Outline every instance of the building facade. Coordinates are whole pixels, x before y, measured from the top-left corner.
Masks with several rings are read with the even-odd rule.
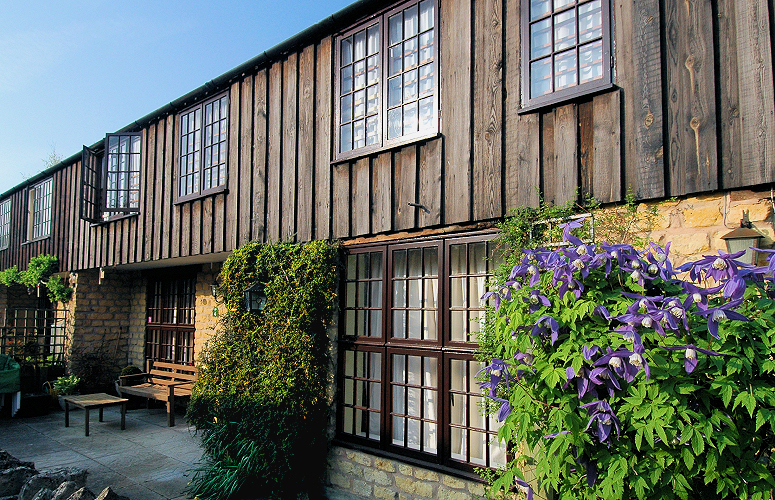
[[[483,283],[495,264],[484,259],[492,252],[493,226],[513,208],[593,197],[606,205],[623,202],[628,191],[643,205],[659,204],[655,236],[684,258],[725,248],[721,236],[738,225],[744,211],[771,247],[775,166],[775,95],[773,81],[773,0],[666,1],[656,0],[360,0],[301,33],[87,148],[0,196],[0,268],[25,267],[31,256],[56,254],[76,291],[67,307],[73,346],[100,343],[114,351],[117,365],[142,365],[147,358],[192,362],[217,323],[219,303],[210,288],[229,252],[247,242],[341,240],[348,251],[332,359],[334,414],[328,481],[331,494],[387,498],[469,498],[484,492],[473,467],[496,467],[505,461],[504,451],[491,440],[497,424],[479,414],[473,355]],[[9,307],[21,290],[0,292],[0,306]]]

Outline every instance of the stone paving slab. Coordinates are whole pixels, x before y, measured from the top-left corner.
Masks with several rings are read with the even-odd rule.
[[[202,456],[199,437],[186,424],[182,415],[178,415],[176,427],[166,427],[166,409],[139,409],[126,412],[126,430],[120,430],[120,408],[104,409],[104,422],[98,422],[96,418],[90,419],[90,436],[83,436],[83,410],[70,410],[70,427],[64,427],[64,411],[53,411],[47,415],[37,417],[17,418],[0,417],[0,448],[21,460],[32,461],[39,470],[46,471],[63,467],[78,467],[88,470],[87,487],[96,493],[109,486],[116,492],[133,500],[183,500],[187,498],[184,492],[196,463]]]

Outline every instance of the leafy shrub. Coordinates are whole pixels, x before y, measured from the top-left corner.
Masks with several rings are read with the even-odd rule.
[[[515,254],[503,281],[485,296],[492,298],[497,311],[492,311],[480,342],[483,357],[488,361],[481,386],[489,391],[490,409],[503,423],[497,436],[507,442],[514,458],[492,483],[493,492],[510,490],[516,483],[528,492],[527,473],[542,488],[556,491],[563,500],[605,498],[770,498],[773,487],[775,436],[775,362],[772,355],[775,339],[775,259],[771,250],[767,268],[753,268],[734,260],[742,254],[708,256],[674,270],[669,259],[669,243],[664,249],[654,244],[639,252],[629,245],[585,244],[571,233],[579,222],[564,225],[565,247],[551,251],[542,248]]]
[[[71,287],[67,286],[61,276],[55,275],[59,268],[59,262],[58,257],[46,254],[41,254],[30,259],[27,270],[20,271],[15,265],[0,272],[0,282],[6,286],[10,287],[16,284],[20,284],[29,288],[36,288],[41,285],[46,286],[49,299],[54,302],[67,302],[71,299],[73,291]]]
[[[250,243],[235,251],[225,263],[221,275],[223,296],[228,313],[221,318],[223,328],[205,347],[199,361],[199,379],[194,389],[186,418],[202,432],[205,460],[197,470],[188,492],[203,499],[219,499],[264,496],[288,496],[316,486],[325,465],[325,428],[327,417],[326,387],[327,373],[327,330],[332,316],[336,293],[338,249],[321,241],[304,245]],[[264,283],[267,302],[263,312],[253,314],[245,310],[243,290],[257,283]]]
[[[71,395],[75,393],[80,382],[80,378],[73,374],[67,376],[61,376],[56,379],[53,384],[53,388],[55,392],[59,395]]]
[[[99,346],[89,348],[85,347],[74,348],[70,356],[69,371],[81,380],[79,388],[84,393],[112,392],[118,371],[113,358],[104,340]]]

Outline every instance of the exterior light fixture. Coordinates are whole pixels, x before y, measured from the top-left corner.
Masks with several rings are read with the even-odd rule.
[[[267,301],[264,284],[259,282],[244,290],[245,298],[245,306],[247,311],[252,312],[263,311]]]
[[[219,292],[219,286],[217,282],[214,282],[211,284],[212,296],[215,300],[216,299],[218,298]]]
[[[754,229],[752,224],[748,219],[748,212],[743,212],[743,218],[740,222],[740,227],[735,229],[721,237],[725,241],[729,253],[733,253],[745,250],[745,254],[741,256],[740,261],[745,263],[756,264],[756,253],[749,247],[758,247],[762,236],[759,232]]]

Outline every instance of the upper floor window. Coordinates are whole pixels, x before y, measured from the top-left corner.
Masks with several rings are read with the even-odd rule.
[[[523,106],[530,107],[552,103],[605,88],[611,84],[611,21],[609,0],[522,0],[523,15],[522,24],[523,97]]]
[[[0,203],[0,251],[9,248],[10,244],[10,226],[11,204],[11,199],[7,199]]]
[[[40,239],[49,236],[51,231],[52,210],[53,188],[53,178],[49,178],[29,188],[28,195],[28,226],[27,239],[30,241]]]
[[[384,147],[400,144],[436,133],[438,128],[438,57],[435,39],[437,20],[436,0],[415,0],[401,5],[345,33],[337,39],[336,94],[338,99],[336,108],[337,122],[337,151],[340,158],[358,155]]]
[[[178,199],[194,197],[225,189],[227,180],[228,126],[229,100],[228,95],[222,95],[187,110],[180,115],[180,150],[178,172]]]
[[[82,156],[81,217],[92,222],[99,222],[120,215],[139,212],[140,208],[142,140],[142,134],[138,132],[127,133],[107,134],[104,143],[104,151],[99,152],[84,146]]]

